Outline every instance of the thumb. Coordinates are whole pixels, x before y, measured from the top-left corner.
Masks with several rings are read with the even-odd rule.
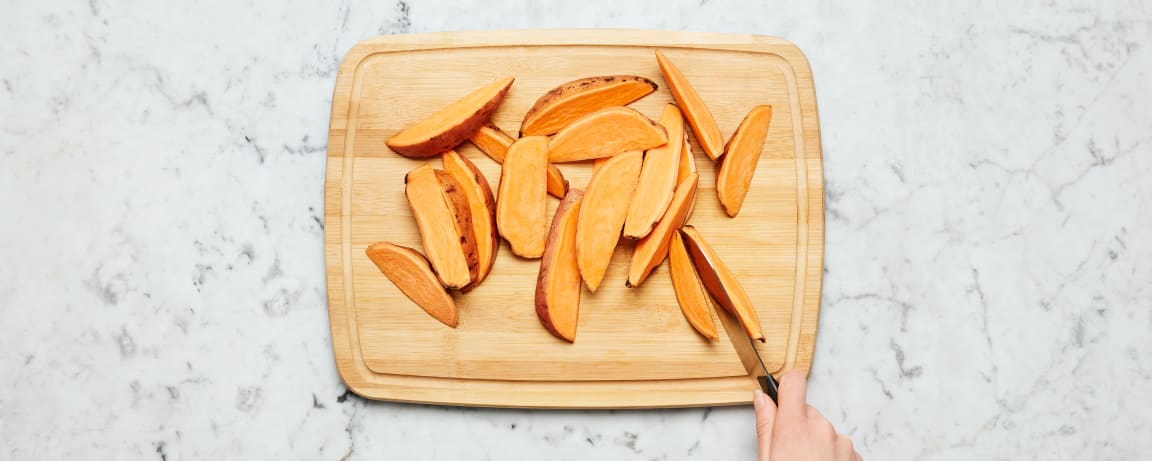
[[[755,412],[756,428],[758,443],[758,461],[769,461],[771,440],[776,413],[777,409],[775,405],[761,389],[755,389],[753,401]]]

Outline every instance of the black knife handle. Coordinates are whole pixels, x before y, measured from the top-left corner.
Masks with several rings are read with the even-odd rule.
[[[771,374],[764,376],[758,376],[757,379],[760,384],[763,391],[767,394],[774,404],[778,404],[778,382]]]

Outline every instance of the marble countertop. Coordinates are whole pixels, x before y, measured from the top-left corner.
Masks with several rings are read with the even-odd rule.
[[[1152,451],[1152,190],[1152,4],[1145,2],[1010,2],[942,8],[915,1],[858,2],[652,1],[587,0],[542,9],[531,2],[290,2],[275,10],[234,2],[17,2],[0,15],[0,405],[0,460],[84,458],[103,459],[524,459],[546,453],[553,459],[754,459],[753,419],[750,407],[616,412],[491,410],[369,402],[347,393],[334,368],[327,318],[321,223],[326,132],[335,71],[342,54],[360,39],[379,34],[486,28],[623,27],[759,33],[789,38],[808,54],[815,76],[825,155],[827,222],[824,300],[809,398],[871,459],[1135,459]]]

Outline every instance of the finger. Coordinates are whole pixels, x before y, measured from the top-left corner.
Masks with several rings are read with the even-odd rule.
[[[835,444],[835,459],[839,461],[853,461],[857,459],[857,456],[850,438],[842,434],[837,436]]]
[[[810,420],[818,421],[822,420],[826,421],[826,419],[820,411],[814,407],[810,405],[805,405],[805,409],[806,417]]]
[[[862,459],[861,455],[857,452],[855,454],[854,452],[855,460],[856,461],[862,461]]]
[[[780,418],[795,418],[802,419],[806,417],[806,378],[803,370],[797,369],[786,371],[780,378],[780,385],[778,398]]]
[[[754,392],[754,403],[756,424],[756,428],[758,443],[758,459],[761,461],[769,461],[771,439],[777,408],[763,391],[757,388]]]

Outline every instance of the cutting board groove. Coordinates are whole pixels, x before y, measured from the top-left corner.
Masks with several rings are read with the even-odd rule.
[[[598,293],[584,291],[576,344],[558,341],[540,326],[532,305],[539,261],[516,258],[503,242],[491,276],[473,292],[458,297],[459,327],[453,330],[432,319],[395,288],[364,255],[364,248],[381,239],[422,250],[403,192],[403,175],[423,162],[398,156],[384,145],[384,140],[412,122],[485,83],[510,74],[517,79],[492,121],[514,134],[523,115],[537,97],[562,82],[593,75],[637,74],[658,82],[659,90],[630,106],[656,119],[671,98],[652,53],[659,48],[682,69],[709,105],[726,139],[753,105],[773,104],[773,121],[748,199],[737,219],[727,218],[715,197],[715,168],[692,139],[701,179],[695,210],[691,220],[744,284],[754,302],[768,341],[757,347],[771,370],[810,369],[818,319],[823,250],[823,189],[819,129],[811,71],[800,49],[781,39],[748,35],[655,31],[557,30],[533,31],[465,32],[376,37],[359,43],[348,52],[340,66],[333,98],[325,193],[325,245],[333,348],[338,370],[349,389],[366,398],[458,405],[554,408],[629,408],[747,404],[756,384],[724,327],[719,342],[709,344],[692,330],[677,306],[665,262],[638,288],[623,287],[632,245],[619,247]],[[495,190],[501,168],[468,143],[456,150],[476,163]],[[573,187],[585,188],[591,172],[590,161],[559,165]],[[728,314],[714,314],[728,328]],[[550,215],[558,202],[550,198]]]

